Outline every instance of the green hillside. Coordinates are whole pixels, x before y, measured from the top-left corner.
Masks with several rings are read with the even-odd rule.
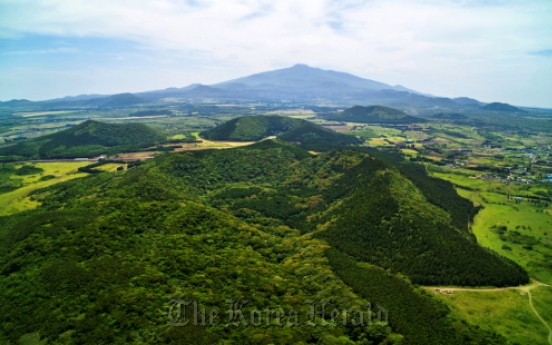
[[[459,198],[450,184],[433,190],[424,169],[413,172],[360,151],[342,150],[313,155],[289,143],[267,140],[251,146],[225,150],[207,150],[165,155],[123,172],[99,174],[54,185],[31,196],[42,204],[37,209],[0,218],[0,343],[16,344],[31,337],[52,344],[325,344],[399,344],[466,344],[507,344],[504,338],[450,318],[445,307],[409,283],[512,286],[528,282],[527,274],[517,265],[478,246],[463,226],[454,226],[463,215],[447,211]],[[306,326],[309,300],[328,303],[325,313],[315,321],[330,320],[332,309],[353,311],[366,308],[368,301],[389,310],[389,323],[356,326],[339,322],[325,327]],[[299,327],[277,326],[277,319],[257,327],[227,325],[228,300],[248,299],[244,314],[265,310],[299,311]],[[195,301],[208,310],[220,310],[217,325],[176,327],[168,322],[168,310],[173,299]],[[447,201],[432,195],[443,188]]]
[[[393,123],[397,124],[414,123],[426,122],[426,120],[418,117],[411,116],[399,110],[382,106],[370,106],[366,107],[360,106],[354,106],[354,107],[347,109],[342,112],[332,113],[327,115],[326,118],[330,120],[355,122],[368,123]]]
[[[345,145],[362,143],[361,140],[355,137],[338,133],[329,129],[324,128],[311,122],[304,120],[278,116],[249,116],[234,119],[227,122],[212,129],[200,133],[200,136],[206,139],[215,140],[254,141],[260,140],[269,136],[278,136],[279,139],[292,142],[321,141],[328,141]]]
[[[274,136],[279,135],[301,125],[305,120],[296,119],[287,117],[275,116],[250,116],[233,119],[212,129],[200,133],[200,137],[211,140],[251,141],[255,141],[260,140],[269,136]]]
[[[311,122],[305,121],[302,124],[278,136],[279,139],[294,142],[323,141],[346,145],[351,144],[361,144],[362,140],[350,135],[341,134],[329,129],[324,128]]]
[[[10,159],[16,159],[58,158],[92,157],[104,153],[116,152],[120,150],[147,147],[162,142],[166,139],[155,130],[142,124],[111,124],[89,120],[66,130],[11,146],[0,148],[0,156]]]
[[[510,105],[505,103],[493,102],[495,103],[491,103],[479,108],[479,109],[484,110],[492,111],[509,112],[522,112],[522,113],[526,112],[526,111]]]

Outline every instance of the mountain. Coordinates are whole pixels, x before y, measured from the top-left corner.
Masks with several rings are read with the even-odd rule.
[[[413,284],[434,284],[515,286],[528,281],[527,275],[518,265],[479,246],[468,231],[466,217],[477,211],[469,201],[460,197],[449,182],[434,183],[423,167],[407,162],[390,164],[359,148],[311,155],[295,146],[267,140],[249,147],[224,150],[209,150],[163,155],[123,172],[101,174],[57,184],[32,194],[40,207],[0,219],[0,340],[14,344],[30,339],[35,343],[96,344],[271,344],[403,344],[418,345],[507,344],[504,338],[456,319],[443,305]],[[321,324],[337,321],[328,327],[311,327],[308,303],[326,303],[326,312],[311,321]],[[342,317],[365,309],[368,303],[375,308],[364,324],[344,322]],[[237,300],[244,317],[228,320],[227,312]],[[206,310],[204,323],[201,311],[195,324],[184,319],[193,320],[193,303]],[[377,311],[388,312],[388,317],[377,322]],[[209,319],[210,311],[218,311],[218,317]],[[453,206],[462,212],[447,212]],[[294,326],[293,311],[299,313]]]
[[[32,105],[34,103],[33,102],[26,99],[22,99],[16,100],[18,99],[13,99],[13,100],[2,102],[0,100],[0,107],[16,107]]]
[[[258,116],[250,116],[233,119],[209,130],[199,133],[202,138],[213,140],[257,141],[270,136],[276,136],[280,139],[288,141],[328,141],[344,145],[351,144],[358,144],[362,141],[355,137],[343,134],[327,129],[305,120],[273,115],[269,116],[260,115]]]
[[[303,64],[297,64],[292,67],[259,73],[211,85],[193,84],[180,88],[171,88],[135,93],[133,97],[128,94],[124,94],[112,96],[98,95],[84,95],[39,102],[30,102],[37,107],[119,107],[158,100],[183,99],[210,99],[256,101],[272,101],[293,100],[303,102],[317,102],[323,99],[343,102],[347,104],[352,100],[384,105],[406,109],[413,106],[425,108],[442,108],[453,109],[465,107],[478,107],[483,104],[476,100],[464,97],[453,99],[429,95],[398,85],[393,86],[382,82],[363,78],[347,73],[311,67]],[[4,103],[0,106],[11,107],[23,106],[25,104],[16,102],[9,104]]]
[[[415,123],[426,122],[426,120],[418,117],[411,116],[399,110],[382,106],[370,106],[366,107],[360,106],[355,106],[341,112],[331,113],[325,116],[328,120],[345,121],[367,123],[394,123],[398,124]]]
[[[479,107],[483,105],[485,103],[480,102],[475,99],[470,98],[466,97],[460,97],[456,98],[452,98],[454,99],[452,100],[458,104],[466,106],[475,106]]]
[[[180,98],[186,96],[187,92],[202,85],[196,83],[185,87],[179,88],[174,87],[168,88],[161,90],[148,91],[144,92],[135,93],[135,95],[141,98],[148,100],[154,100],[166,98]]]
[[[82,94],[84,95],[71,96],[67,96],[62,98],[58,98],[45,101],[43,102],[67,102],[80,101],[84,101],[109,97],[111,95],[90,94]]]
[[[285,98],[302,99],[325,98],[335,99],[364,98],[367,93],[387,89],[418,94],[418,92],[399,85],[393,86],[377,81],[362,78],[346,73],[310,67],[306,65],[298,64],[293,67],[256,74],[207,86],[199,84],[194,84],[184,88],[176,88],[138,93],[137,95],[146,99],[173,98],[217,98],[240,99],[280,99]]]
[[[516,112],[521,113],[525,113],[526,111],[510,105],[505,103],[493,102],[495,103],[491,103],[479,108],[479,109],[483,110],[494,111],[515,113]]]
[[[365,97],[365,99],[374,103],[384,104],[386,105],[398,107],[409,107],[414,106],[430,108],[438,107],[441,108],[456,108],[460,105],[449,98],[429,96],[411,92],[386,89],[375,92],[368,93]]]
[[[84,105],[88,106],[107,107],[122,107],[129,106],[141,103],[144,103],[145,100],[134,95],[130,93],[122,93],[124,94],[119,94],[103,98],[97,98],[91,99],[84,101]]]
[[[64,108],[121,108],[143,103],[147,102],[147,100],[136,96],[130,93],[121,93],[123,94],[109,95],[83,95],[71,97],[67,97],[37,102],[32,102],[28,101],[28,106],[29,105],[39,108],[48,108],[46,109],[59,107]]]
[[[18,143],[16,145],[0,148],[0,155],[11,159],[34,158],[68,158],[91,157],[106,153],[116,152],[121,150],[146,147],[163,142],[165,138],[158,132],[143,124],[110,124],[89,120],[71,128],[32,140]]]
[[[325,97],[351,97],[364,94],[368,91],[375,91],[385,89],[414,92],[401,86],[393,86],[377,81],[362,78],[346,73],[320,69],[301,64],[298,64],[293,67],[261,73],[224,82],[212,86],[216,88],[235,91],[248,92],[256,92],[267,95],[272,94],[293,95],[297,98],[314,97],[312,96]]]

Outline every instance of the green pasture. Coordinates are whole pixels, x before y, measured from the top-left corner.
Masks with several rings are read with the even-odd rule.
[[[86,176],[87,174],[77,172],[77,168],[91,164],[88,162],[54,162],[50,163],[33,163],[32,165],[42,168],[44,170],[41,174],[22,176],[13,176],[9,178],[22,179],[23,186],[10,192],[0,194],[0,216],[3,216],[35,208],[40,204],[29,198],[28,194],[37,189],[47,187],[51,185],[71,179]],[[52,174],[55,178],[40,181],[40,178]],[[23,165],[20,164],[15,166],[18,168]]]
[[[548,344],[547,340],[548,332],[546,328],[537,317],[530,307],[527,294],[522,294],[521,290],[502,290],[498,291],[488,292],[455,291],[450,295],[444,295],[436,294],[437,298],[450,306],[452,316],[465,320],[472,324],[477,325],[484,329],[493,330],[504,336],[513,343],[517,343],[521,345],[544,345]]]

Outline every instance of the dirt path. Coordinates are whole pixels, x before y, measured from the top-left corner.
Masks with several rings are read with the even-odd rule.
[[[468,288],[442,287],[424,287],[427,289],[434,291],[437,289],[442,292],[443,291],[448,291],[452,292],[456,291],[475,292],[497,292],[509,290],[515,290],[528,291],[534,288],[543,285],[547,286],[541,283],[534,280],[532,283],[527,285],[514,287],[494,288]]]
[[[439,287],[440,286],[434,287],[424,287],[425,289],[435,291],[435,289],[439,289],[441,291],[445,291],[447,290],[452,292],[456,291],[477,292],[496,292],[508,290],[518,290],[527,292],[539,286],[552,287],[552,286],[540,282],[534,279],[531,279],[533,282],[527,285],[513,287],[493,288],[460,288],[443,286]]]
[[[548,330],[549,334],[547,339],[549,344],[552,345],[552,329],[544,319],[540,315],[534,306],[533,303],[531,292],[534,288],[541,286],[548,287],[552,287],[552,286],[547,284],[541,283],[534,279],[532,279],[532,283],[527,285],[515,287],[495,288],[465,288],[443,287],[423,287],[426,289],[431,291],[435,291],[440,290],[438,292],[447,294],[447,291],[451,293],[455,291],[470,292],[497,292],[511,290],[518,290],[527,293],[529,300],[529,304],[534,313],[537,317],[544,325]]]
[[[552,330],[545,320],[540,316],[533,304],[531,292],[529,291],[527,291],[529,299],[529,303],[531,308],[535,314],[539,319],[545,326],[548,329],[549,333],[548,337],[547,339],[549,344],[552,345]],[[544,285],[547,286],[549,285]]]

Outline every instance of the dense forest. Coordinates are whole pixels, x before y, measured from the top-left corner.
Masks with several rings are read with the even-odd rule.
[[[123,151],[143,148],[164,142],[166,138],[155,130],[142,124],[110,124],[89,120],[74,127],[49,135],[32,140],[21,142],[11,146],[0,148],[0,159],[7,160],[49,158],[66,158],[91,157],[106,153],[114,153]]]
[[[403,344],[437,345],[446,344],[503,344],[507,342],[502,336],[485,331],[476,326],[469,325],[465,322],[452,320],[445,317],[448,313],[448,307],[431,298],[421,289],[417,289],[408,282],[387,272],[379,267],[371,266],[361,266],[349,256],[342,253],[335,249],[328,249],[326,253],[332,268],[336,274],[360,296],[369,296],[371,301],[377,306],[385,306],[389,316],[389,325],[395,330],[404,336]]]
[[[270,136],[277,136],[279,139],[291,142],[325,141],[343,145],[356,144],[363,143],[360,139],[350,135],[345,135],[320,126],[308,121],[286,117],[276,116],[250,116],[233,119],[212,129],[200,133],[200,136],[206,139],[219,140],[254,141],[260,140]]]
[[[251,116],[241,117],[228,121],[223,124],[216,127],[200,133],[201,137],[206,139],[213,140],[253,141],[260,140],[269,136],[274,136],[279,135],[301,125],[307,121],[286,117],[273,115],[271,116]]]
[[[324,116],[329,120],[344,121],[367,123],[382,123],[390,124],[388,123],[398,124],[415,123],[426,122],[426,120],[422,118],[411,116],[399,110],[382,106],[370,106],[366,107],[360,106],[355,106],[340,112],[330,113]]]
[[[443,344],[505,344],[505,339],[451,319],[447,309],[419,291],[411,283],[506,286],[527,282],[527,275],[519,266],[478,246],[466,230],[465,217],[476,209],[451,195],[453,201],[435,196],[438,190],[455,191],[449,183],[434,188],[424,169],[399,159],[392,153],[371,153],[360,150],[332,150],[316,155],[283,140],[266,140],[250,146],[225,150],[209,150],[161,155],[152,160],[115,173],[100,172],[35,191],[31,197],[42,206],[0,219],[0,343],[15,344],[32,337],[53,344],[138,344],[155,343],[178,344]],[[296,311],[305,316],[310,306],[304,301],[326,301],[329,307],[316,320],[330,319],[332,310],[358,310],[375,303],[389,310],[389,322],[360,326],[337,324],[324,327],[279,327],[275,319],[259,327],[226,326],[227,299],[249,300],[243,311],[268,310]],[[175,327],[168,322],[167,315],[171,299],[197,300],[203,307],[221,310],[220,324],[210,327]]]
[[[351,135],[341,134],[329,129],[324,128],[313,123],[305,121],[301,125],[290,130],[278,136],[278,139],[294,142],[324,141],[326,141],[344,145],[355,144],[361,144],[363,141]]]

